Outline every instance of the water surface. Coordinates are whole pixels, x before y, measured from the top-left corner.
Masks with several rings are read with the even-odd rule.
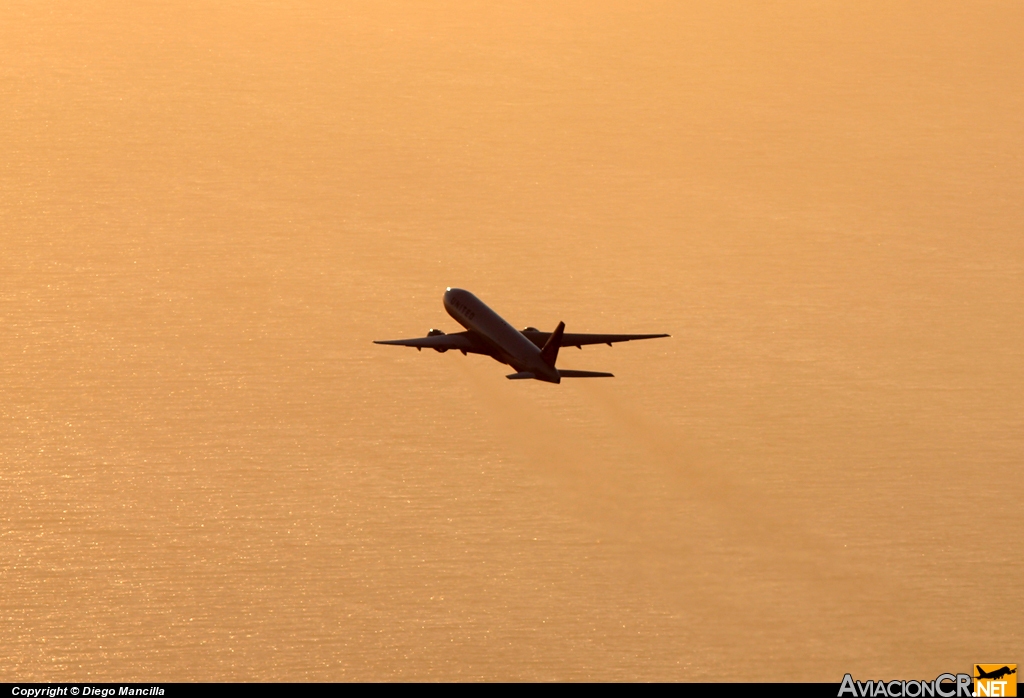
[[[919,678],[1022,657],[1019,476],[1024,444],[1024,66],[1021,3],[714,3],[522,3],[505,9],[484,3],[11,2],[0,9],[0,674],[5,681],[506,679],[813,680]],[[561,352],[562,367],[615,372],[614,381],[514,382],[490,359],[374,346],[371,341],[457,329],[440,306],[447,285],[469,288],[516,325],[598,332],[671,332],[671,339]]]

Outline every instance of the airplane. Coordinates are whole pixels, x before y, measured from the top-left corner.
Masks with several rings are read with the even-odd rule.
[[[511,380],[532,379],[558,384],[562,378],[593,377],[613,377],[612,373],[558,369],[555,365],[560,347],[573,346],[582,349],[583,345],[602,344],[654,338],[668,337],[668,334],[588,334],[564,333],[565,323],[561,321],[553,332],[543,332],[533,327],[517,330],[472,293],[462,289],[448,287],[443,297],[444,308],[466,331],[448,334],[438,329],[431,329],[425,337],[399,340],[376,340],[375,344],[409,346],[419,349],[430,348],[442,353],[451,350],[485,355],[514,368],[516,372],[505,377]]]
[[[986,672],[976,665],[977,674],[979,675],[974,678],[981,679],[992,679],[997,680],[1007,675],[1016,673],[1016,668],[1010,670],[1009,666],[1003,666],[1002,668],[994,670],[990,672]]]

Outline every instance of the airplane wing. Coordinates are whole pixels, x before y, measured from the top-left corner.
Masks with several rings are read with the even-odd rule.
[[[668,334],[596,334],[574,333],[563,333],[561,347],[569,347],[574,346],[580,348],[584,345],[605,344],[610,346],[614,343],[646,339],[668,337]],[[551,333],[529,328],[521,332],[538,347],[543,347]]]
[[[373,342],[377,344],[415,347],[419,350],[426,348],[433,349],[442,353],[451,349],[458,350],[464,353],[476,353],[490,355],[492,351],[479,338],[468,331],[449,334],[439,333],[417,338],[393,340],[378,340]]]

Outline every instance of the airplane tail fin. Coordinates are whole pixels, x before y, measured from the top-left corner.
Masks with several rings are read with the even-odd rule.
[[[548,366],[554,367],[563,336],[565,326],[565,322],[560,322],[557,328],[550,336],[541,350],[541,357]]]
[[[572,370],[559,370],[558,372],[561,378],[580,377],[614,377],[614,374],[603,372]]]

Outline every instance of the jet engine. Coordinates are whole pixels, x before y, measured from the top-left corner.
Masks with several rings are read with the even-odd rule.
[[[427,337],[437,336],[446,334],[445,332],[439,329],[432,328],[427,332]],[[449,349],[445,348],[439,348],[435,347],[435,351],[442,353],[446,352]]]

